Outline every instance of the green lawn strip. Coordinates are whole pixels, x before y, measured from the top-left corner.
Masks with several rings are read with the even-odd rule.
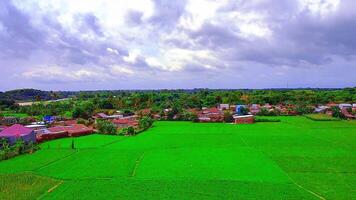
[[[63,149],[42,149],[32,154],[25,154],[8,160],[2,161],[0,163],[0,174],[7,174],[21,172],[32,171],[37,169],[54,162],[62,158],[70,155],[76,151],[77,150]]]
[[[328,173],[320,172],[322,173],[316,172],[297,172],[293,173],[289,173],[291,177],[311,190],[316,191],[326,199],[338,199],[342,200],[343,199],[347,200],[352,199],[356,199],[356,187],[355,189],[356,181],[356,173]]]
[[[44,177],[42,177],[29,173],[21,173],[17,174],[4,174],[0,175],[0,200],[27,200],[36,199],[44,193],[61,182],[56,180]]]
[[[95,148],[114,143],[125,139],[127,138],[120,136],[102,135],[96,134],[92,134],[94,135],[82,136],[83,137],[66,138],[49,141],[41,144],[40,147],[44,149],[70,149],[72,145],[72,139],[74,142],[74,147],[77,149],[91,148]]]
[[[134,166],[136,161],[140,156],[142,152],[129,150],[114,151],[107,149],[84,149],[78,151],[78,153],[47,166],[40,169],[36,171],[37,174],[45,176],[53,177],[58,179],[67,180],[79,179],[94,178],[102,178],[123,177],[127,177],[131,175]]]
[[[325,114],[308,114],[303,116],[307,117],[306,118],[316,121],[340,121],[340,119],[336,118],[333,117]]]
[[[311,195],[306,193],[292,184],[275,184],[260,182],[246,182],[226,180],[176,180],[172,179],[168,180],[151,180],[147,179],[143,180],[119,178],[114,179],[91,179],[76,181],[68,181],[61,185],[54,191],[44,196],[44,199],[117,199],[206,199],[288,199],[292,200],[307,199],[318,199]]]
[[[280,168],[260,153],[250,148],[245,147],[228,149],[224,148],[183,148],[159,150],[147,152],[136,172],[136,177],[144,179],[176,179],[180,180],[189,179],[205,179],[212,180],[216,179],[246,181],[268,182],[279,183],[285,183],[289,181],[284,175]]]

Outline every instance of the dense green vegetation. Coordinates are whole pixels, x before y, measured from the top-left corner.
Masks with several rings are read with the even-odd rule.
[[[354,187],[356,180],[356,121],[314,121],[304,117],[263,117],[282,120],[278,123],[258,123],[250,125],[237,125],[218,123],[168,122],[155,122],[153,127],[135,137],[122,137],[106,135],[91,135],[74,139],[76,149],[71,149],[71,139],[67,138],[43,143],[40,150],[33,154],[20,156],[0,163],[0,174],[5,177],[24,172],[64,182],[50,192],[43,191],[38,184],[30,185],[36,191],[42,191],[41,197],[47,199],[211,199],[356,199]],[[8,185],[0,185],[0,191],[7,190]],[[11,199],[22,199],[16,195]]]
[[[32,116],[51,115],[88,119],[95,111],[105,111],[109,113],[117,110],[121,110],[128,114],[133,111],[151,107],[152,111],[158,113],[167,108],[173,108],[168,114],[168,118],[173,118],[174,114],[181,113],[181,120],[192,120],[193,116],[188,113],[184,113],[183,109],[193,108],[210,107],[215,106],[220,103],[239,104],[263,104],[267,103],[274,104],[291,104],[296,105],[296,112],[300,114],[310,113],[312,110],[308,105],[324,104],[331,102],[347,102],[352,103],[356,102],[356,88],[347,88],[330,90],[322,89],[306,89],[286,90],[288,89],[274,90],[210,90],[206,89],[184,90],[130,91],[105,91],[71,92],[50,92],[22,90],[12,91],[0,94],[0,110],[11,110],[20,113],[25,113]],[[34,101],[39,93],[45,93],[38,99],[54,99],[66,97],[72,97],[72,99],[64,102],[55,102],[50,104],[42,103],[35,104],[31,106],[21,107],[16,106],[15,100],[19,100],[22,94],[24,99],[32,98]],[[262,113],[262,115],[278,115],[278,113]]]

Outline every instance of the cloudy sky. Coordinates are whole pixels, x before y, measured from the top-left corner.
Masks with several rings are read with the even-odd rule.
[[[352,0],[178,0],[55,0],[0,0],[0,91],[18,88],[35,88],[49,90],[135,89],[184,88],[261,88],[296,87],[339,87],[356,86],[356,2]]]

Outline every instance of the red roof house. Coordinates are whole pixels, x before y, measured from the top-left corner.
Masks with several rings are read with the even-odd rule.
[[[118,128],[136,127],[140,124],[135,120],[127,119],[116,119],[112,121]]]
[[[21,139],[25,142],[36,142],[36,135],[34,131],[32,129],[28,128],[25,127],[19,124],[16,124],[12,126],[5,129],[1,132],[0,133],[0,138],[4,138],[8,140],[10,144],[13,144],[17,141],[15,140]]]

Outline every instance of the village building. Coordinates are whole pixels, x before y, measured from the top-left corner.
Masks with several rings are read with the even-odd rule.
[[[16,124],[9,127],[0,132],[0,138],[4,138],[11,144],[15,144],[18,139],[22,139],[25,143],[33,142],[34,144],[36,141],[36,133],[32,129],[24,127],[25,126],[18,124]]]
[[[320,105],[314,109],[314,112],[319,113],[325,113],[330,107],[322,105]]]
[[[224,114],[223,111],[222,111],[217,108],[213,107],[214,108],[206,108],[202,110],[202,111],[198,113],[198,118],[200,122],[222,122],[224,118]]]
[[[131,127],[135,128],[138,127],[139,124],[138,121],[134,120],[126,119],[116,119],[112,121],[113,125],[114,123],[118,129],[126,128]]]
[[[219,104],[219,110],[229,110],[230,106],[229,104]]]
[[[0,124],[0,132],[7,128],[7,126],[1,126]]]
[[[234,123],[237,124],[250,124],[254,123],[254,115],[235,115],[233,116],[234,120]]]
[[[125,117],[121,114],[113,115],[107,115],[104,113],[98,113],[92,118],[97,119],[119,119]]]
[[[66,126],[56,126],[45,129],[41,129],[36,131],[37,137],[37,141],[43,141],[57,139],[67,137],[76,137],[86,135],[93,133],[93,129],[85,126],[86,125],[80,124],[72,124],[74,125]]]
[[[258,104],[252,104],[249,108],[251,114],[255,115],[260,112],[260,110],[261,106]]]
[[[341,103],[343,104],[339,104],[338,107],[341,109],[346,109],[351,108],[352,110],[353,105],[351,104],[345,103]]]

